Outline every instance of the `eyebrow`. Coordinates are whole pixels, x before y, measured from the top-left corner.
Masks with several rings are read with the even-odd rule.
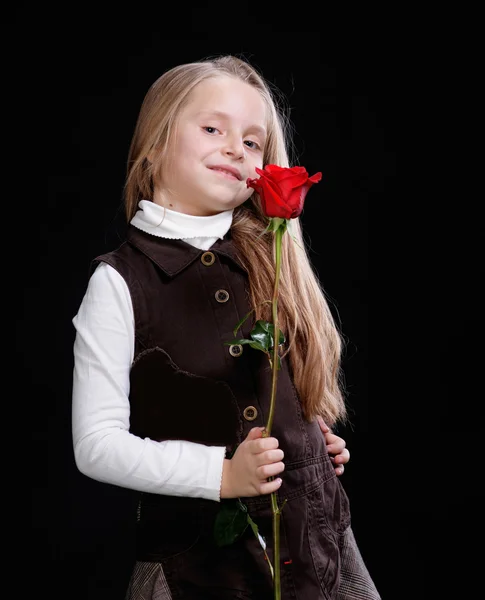
[[[198,113],[199,115],[204,114],[214,115],[215,116],[226,120],[232,118],[229,114],[222,111],[214,110],[203,110]],[[268,134],[265,128],[255,124],[253,124],[248,128],[256,131],[265,137]]]

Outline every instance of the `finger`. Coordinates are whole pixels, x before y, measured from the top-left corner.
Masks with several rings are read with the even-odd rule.
[[[339,437],[331,432],[327,432],[324,436],[327,447],[330,445],[334,444],[339,442],[339,441],[343,439]]]
[[[261,495],[265,494],[269,494],[272,493],[276,491],[280,488],[282,482],[281,478],[277,478],[273,480],[268,482],[262,482],[259,486],[259,490],[258,490]]]
[[[258,466],[263,466],[269,464],[278,462],[283,461],[284,457],[284,452],[280,449],[272,449],[274,450],[269,450],[265,452],[258,454],[256,458]]]
[[[269,438],[264,438],[253,440],[252,447],[253,452],[257,454],[266,451],[275,449],[279,447],[279,442],[277,438],[271,437],[267,437]]]
[[[323,433],[327,433],[331,430],[320,415],[317,415],[317,420],[321,429]]]
[[[349,451],[346,447],[342,452],[334,456],[331,456],[330,459],[331,460],[333,464],[338,464],[342,465],[348,463],[350,459],[350,453]]]
[[[263,427],[253,427],[249,432],[246,439],[249,440],[254,440],[262,437]]]
[[[277,462],[279,463],[268,464],[261,466],[256,469],[256,475],[260,480],[264,480],[270,477],[274,477],[284,471],[285,466],[283,462]]]
[[[336,467],[335,471],[337,476],[341,476],[344,472],[345,468],[343,465],[339,465],[341,466]]]
[[[334,438],[329,445],[327,442],[327,451],[331,454],[335,455],[339,454],[344,450],[346,446],[346,441],[341,438],[337,436],[334,436],[335,440]]]

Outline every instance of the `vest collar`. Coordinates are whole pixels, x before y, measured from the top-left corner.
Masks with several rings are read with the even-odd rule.
[[[242,265],[236,255],[234,244],[232,238],[231,229],[229,229],[222,239],[218,239],[208,250],[202,250],[195,247],[181,239],[168,239],[152,235],[141,230],[129,223],[126,238],[129,243],[137,248],[162,269],[168,276],[173,277],[177,275],[197,259],[205,252],[210,252],[223,255],[228,258],[241,270],[245,273],[248,273]]]

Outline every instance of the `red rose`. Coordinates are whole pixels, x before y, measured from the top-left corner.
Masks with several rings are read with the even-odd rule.
[[[255,168],[256,172],[261,176],[257,179],[247,179],[247,187],[251,187],[257,191],[261,198],[262,206],[265,215],[269,217],[277,217],[287,219],[297,218],[302,213],[305,197],[310,187],[321,180],[322,175],[321,171],[309,178],[306,168],[299,166],[288,168],[280,167],[276,165],[266,165],[264,169]]]

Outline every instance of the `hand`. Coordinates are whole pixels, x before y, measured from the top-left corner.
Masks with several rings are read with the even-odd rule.
[[[285,466],[283,462],[284,452],[278,448],[279,444],[278,440],[273,437],[262,438],[262,427],[254,427],[249,432],[246,438],[237,448],[231,459],[224,459],[220,498],[251,497],[274,492],[280,487],[281,481],[277,478],[268,482],[269,477],[276,476],[284,470]]]
[[[350,459],[350,455],[349,451],[346,447],[346,443],[344,439],[332,433],[332,432],[321,416],[317,416],[317,420],[323,434],[324,434],[328,452],[329,451],[330,459],[334,465],[337,476],[341,476],[344,471],[344,466]]]

